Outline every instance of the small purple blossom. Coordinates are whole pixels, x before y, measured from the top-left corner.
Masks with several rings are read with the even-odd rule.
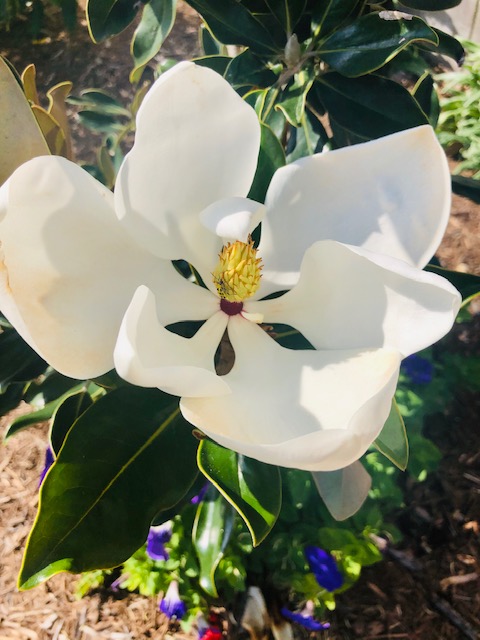
[[[335,558],[328,552],[318,547],[308,545],[305,549],[305,555],[309,565],[310,569],[319,585],[328,591],[332,592],[341,587],[344,583],[344,579],[338,568]]]
[[[416,354],[412,354],[403,360],[402,365],[402,370],[410,379],[415,384],[421,384],[419,385],[429,384],[432,380],[434,372],[434,366],[429,360]]]
[[[169,542],[172,536],[172,522],[168,522],[157,526],[151,526],[148,534],[146,552],[149,557],[153,560],[167,560],[169,556],[168,552],[165,548],[165,543]]]
[[[55,460],[53,452],[50,446],[47,446],[45,453],[45,457],[44,466],[42,471],[40,475],[38,486],[40,487],[48,471],[54,462]]]
[[[210,482],[207,481],[201,488],[198,493],[191,498],[190,502],[195,505],[200,503],[201,502],[202,502],[209,487],[210,483]]]
[[[292,612],[284,606],[281,610],[282,615],[289,620],[302,626],[308,630],[313,631],[321,631],[330,628],[330,623],[322,623],[314,619],[312,615],[307,615],[302,612]]]
[[[174,619],[179,620],[185,615],[186,611],[185,603],[180,599],[178,585],[177,581],[173,580],[170,584],[164,597],[160,602],[159,607],[160,611],[166,615],[170,619]]]

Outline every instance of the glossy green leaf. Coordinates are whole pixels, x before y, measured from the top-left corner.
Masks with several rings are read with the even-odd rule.
[[[416,17],[409,19],[400,18],[393,20],[382,19],[378,14],[368,14],[356,20],[347,26],[340,28],[322,42],[318,48],[318,55],[331,67],[345,76],[354,77],[370,73],[378,69],[411,43],[423,41],[438,45],[438,38],[434,31],[422,20]]]
[[[393,400],[392,407],[388,418],[380,434],[374,442],[376,448],[401,470],[404,471],[407,467],[409,451],[407,434],[403,420],[395,400]]]
[[[36,156],[49,155],[49,149],[43,136],[26,97],[18,80],[9,64],[0,55],[0,112],[2,116],[0,123],[0,186],[9,177],[18,166]]]
[[[241,86],[253,86],[263,88],[269,87],[277,81],[277,75],[268,69],[264,61],[254,54],[248,49],[247,49],[232,59],[226,71],[225,76],[226,80],[235,88]]]
[[[312,86],[313,80],[305,70],[296,75],[293,83],[287,87],[283,93],[280,101],[275,105],[275,109],[282,111],[290,124],[296,127],[300,126],[303,119],[307,94]]]
[[[192,60],[195,64],[209,68],[215,71],[223,76],[225,74],[228,67],[232,59],[232,58],[228,56],[218,55],[210,55],[197,58]]]
[[[454,193],[461,196],[466,197],[480,205],[480,180],[475,179],[464,176],[453,175],[451,178],[452,180],[452,188]]]
[[[460,293],[462,297],[463,304],[467,304],[472,298],[480,294],[480,276],[472,274],[448,270],[434,265],[430,264],[425,267],[425,271],[435,273],[447,279]]]
[[[294,33],[295,27],[302,16],[307,4],[307,0],[265,0],[266,4],[269,8],[271,12],[276,18],[287,35],[289,36]]]
[[[208,440],[203,440],[199,446],[198,455],[198,466],[202,472],[213,484],[236,510],[245,522],[250,532],[254,546],[260,544],[272,529],[280,512],[282,496],[281,476],[278,467],[265,464],[222,447]]]
[[[418,80],[412,92],[413,96],[422,110],[427,115],[430,125],[435,128],[437,124],[440,112],[440,108],[439,99],[435,88],[435,84],[432,77],[429,72],[425,72]]]
[[[91,396],[86,389],[82,389],[69,395],[56,405],[54,412],[50,433],[50,444],[56,456],[58,454],[69,430],[73,424],[93,403]]]
[[[0,416],[4,416],[4,415],[18,406],[23,397],[24,387],[24,383],[11,383],[2,388],[0,395]]]
[[[48,365],[20,336],[14,329],[5,329],[0,334],[0,385],[4,385],[10,382],[27,382],[38,376],[45,371]]]
[[[258,53],[270,54],[279,50],[267,29],[262,25],[248,9],[236,0],[189,0],[189,4],[203,17],[215,37],[223,44],[232,44],[249,46],[254,51]]]
[[[325,37],[334,30],[339,28],[345,20],[351,16],[360,3],[360,0],[323,0],[319,2],[315,2],[312,8],[312,28],[316,36]]]
[[[430,45],[427,43],[421,43],[420,48],[425,49],[434,53],[441,54],[453,58],[458,65],[462,65],[465,58],[465,50],[460,42],[454,37],[442,31],[432,27],[432,29],[436,34],[439,40],[437,46]]]
[[[87,89],[82,91],[80,96],[69,96],[65,101],[69,103],[78,106],[88,107],[93,111],[103,114],[110,115],[122,115],[130,117],[130,112],[124,108],[122,104],[106,91],[98,89]]]
[[[78,119],[81,124],[93,131],[104,133],[119,133],[124,127],[116,116],[86,109],[78,113]]]
[[[214,576],[217,567],[224,554],[225,549],[230,538],[234,523],[235,510],[212,485],[208,489],[198,507],[192,534],[193,543],[198,557],[200,569],[199,582],[207,594],[214,598],[218,597]]]
[[[376,75],[370,75],[358,78],[347,78],[337,73],[327,73],[319,78],[315,84],[313,90],[328,112],[330,119],[338,123],[341,127],[365,140],[378,138],[402,130],[428,123],[428,119],[416,100],[403,86],[395,82]]]
[[[91,37],[95,42],[99,42],[109,37],[116,35],[125,29],[134,19],[141,4],[130,0],[87,0],[86,9],[86,15],[89,32]]]
[[[131,51],[134,61],[134,68],[130,75],[131,82],[138,82],[146,65],[158,52],[165,39],[172,29],[175,19],[177,0],[150,0],[144,7],[140,22],[135,31],[131,44]]]
[[[78,572],[115,566],[126,560],[146,539],[150,523],[156,514],[175,505],[189,489],[197,475],[196,456],[197,440],[191,435],[191,427],[182,418],[178,409],[178,400],[159,391],[133,387],[124,387],[105,395],[80,416],[68,433],[55,463],[42,485],[39,510],[29,538],[19,579],[20,588],[30,588],[60,571]]]
[[[214,56],[222,54],[222,45],[211,33],[208,29],[205,24],[202,24],[199,31],[200,43],[203,50],[205,56]]]
[[[285,155],[282,146],[270,127],[261,123],[261,136],[260,149],[256,173],[248,197],[262,203],[265,199],[265,195],[273,175],[278,168],[285,165]]]
[[[287,157],[289,163],[306,156],[321,152],[322,148],[328,139],[328,135],[320,120],[307,108],[303,113],[299,127],[291,130],[287,148]]]

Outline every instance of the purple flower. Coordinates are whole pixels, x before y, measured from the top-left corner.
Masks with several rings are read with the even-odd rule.
[[[38,486],[40,487],[44,480],[45,476],[55,460],[53,452],[50,446],[47,446],[45,453],[45,457],[44,466],[42,471],[40,475]]]
[[[164,597],[160,602],[159,607],[160,611],[166,615],[170,619],[180,619],[186,614],[186,607],[183,601],[180,599],[177,581],[173,580],[170,584]]]
[[[314,619],[312,615],[306,615],[302,612],[293,612],[289,610],[284,606],[281,610],[281,614],[286,618],[291,621],[298,624],[311,631],[320,631],[328,629],[330,627],[330,623],[322,623]]]
[[[191,504],[198,504],[203,501],[204,498],[210,484],[208,480],[201,488],[198,493],[198,494],[194,495],[190,500]]]
[[[434,374],[434,366],[429,360],[416,354],[412,354],[403,360],[402,365],[403,372],[407,375],[414,384],[427,384],[431,382]]]
[[[170,557],[165,547],[165,543],[169,542],[172,536],[172,522],[167,522],[157,526],[151,526],[148,534],[146,552],[149,557],[153,560],[166,560]]]
[[[305,555],[309,565],[310,569],[314,575],[316,580],[320,586],[326,589],[327,591],[332,592],[341,587],[344,583],[344,579],[337,566],[335,558],[328,552],[318,547],[308,545],[305,549]]]

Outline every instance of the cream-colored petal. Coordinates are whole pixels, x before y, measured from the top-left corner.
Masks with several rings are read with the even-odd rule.
[[[314,472],[312,475],[320,495],[326,506],[333,517],[339,521],[343,520],[355,514],[360,508],[366,499],[371,486],[372,481],[370,476],[361,463],[358,461],[346,467],[335,471],[323,472]]]
[[[115,190],[116,209],[125,227],[139,243],[158,256],[171,259],[185,259],[201,270],[213,268],[216,257],[218,238],[204,227],[199,218],[200,212],[217,200],[247,195],[255,173],[260,139],[260,127],[255,113],[220,75],[207,68],[184,61],[161,76],[149,92],[138,113],[135,143],[120,169]]]
[[[147,387],[156,387],[172,395],[213,396],[230,393],[226,381],[215,374],[214,361],[215,353],[227,325],[228,317],[220,311],[211,316],[192,338],[185,338],[171,332],[160,324],[157,314],[155,296],[147,287],[141,286],[136,292],[122,322],[115,350],[115,366],[120,376],[135,385]]]
[[[259,249],[265,264],[263,294],[290,288],[296,281],[304,252],[316,240],[331,239],[395,257],[420,267],[425,266],[438,247],[446,227],[450,209],[450,176],[445,156],[430,126],[425,125],[369,142],[301,159],[278,170],[272,180],[265,201],[268,212],[262,225],[262,235]]]
[[[140,249],[131,240],[118,222],[113,210],[113,196],[109,191],[76,165],[60,157],[46,156],[33,159],[17,169],[0,190],[0,221],[1,263],[0,308],[26,341],[59,372],[78,378],[95,377],[113,368],[113,349],[122,317],[137,286],[142,282],[154,284],[166,268],[158,266],[160,261]]]
[[[398,376],[400,357],[394,350],[298,351],[284,349],[259,327],[238,315],[229,320],[228,331],[235,353],[235,365],[224,378],[231,390],[231,395],[221,397],[193,398],[183,397],[180,405],[183,416],[217,442],[240,453],[271,464],[313,471],[328,471],[345,467],[357,460],[379,434],[389,414]]]
[[[432,344],[445,335],[452,327],[461,302],[460,294],[447,280],[435,274],[425,272],[398,260],[332,241],[321,241],[313,245],[305,254],[298,283],[293,289],[284,295],[271,300],[255,302],[245,301],[245,311],[263,314],[266,323],[285,323],[298,330],[318,349],[393,348],[407,356]]]
[[[206,208],[201,214],[201,221],[209,230],[223,240],[223,243],[236,241],[247,242],[249,236],[262,220],[265,212],[265,206],[251,199],[236,197],[238,198],[230,198],[218,201]]]

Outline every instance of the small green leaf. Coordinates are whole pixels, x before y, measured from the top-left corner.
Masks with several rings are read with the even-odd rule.
[[[248,197],[262,203],[265,199],[265,195],[273,175],[278,168],[285,165],[285,155],[281,144],[271,129],[266,124],[261,124],[261,136],[260,149],[256,173]]]
[[[317,116],[307,108],[305,110],[299,127],[291,130],[290,137],[287,148],[287,157],[289,163],[301,158],[321,151],[324,145],[328,140],[328,134]]]
[[[96,111],[86,109],[78,113],[78,119],[81,123],[83,125],[93,131],[104,133],[117,133],[123,130],[124,126],[117,118],[118,117],[108,114],[100,113]]]
[[[391,20],[382,19],[379,14],[368,14],[339,29],[321,43],[318,48],[318,55],[335,70],[348,77],[356,77],[370,73],[380,68],[411,43],[423,41],[438,45],[438,37],[435,33],[424,21],[417,17],[406,19],[402,18]]]
[[[232,58],[228,56],[218,55],[209,55],[198,58],[192,60],[195,64],[209,68],[224,76]]]
[[[122,115],[128,117],[131,115],[129,111],[122,106],[122,104],[106,91],[98,89],[87,89],[82,91],[80,96],[69,96],[66,100],[66,102],[79,106],[89,107],[93,111],[103,114],[112,115]]]
[[[177,0],[151,0],[144,7],[141,20],[134,34],[131,44],[131,51],[134,62],[134,68],[130,75],[130,82],[138,82],[146,65],[158,52],[165,39],[172,29],[175,19],[176,8]]]
[[[428,50],[434,53],[445,55],[454,59],[458,65],[462,65],[465,58],[465,50],[460,42],[454,37],[442,31],[432,27],[432,29],[436,34],[438,38],[438,45],[436,46],[425,43],[421,43],[419,48]]]
[[[313,80],[305,70],[296,75],[293,83],[286,88],[282,95],[281,100],[275,105],[275,109],[281,110],[289,123],[295,127],[300,126],[304,115],[306,97],[312,85]]]
[[[53,417],[50,433],[50,443],[55,454],[57,456],[68,432],[77,418],[87,410],[93,403],[91,396],[84,388],[72,393],[60,402],[58,402],[52,417]]]
[[[451,177],[452,181],[452,188],[453,192],[460,196],[468,198],[474,202],[480,205],[480,182],[479,180],[463,176],[455,175]]]
[[[192,534],[193,543],[199,560],[200,570],[199,582],[201,587],[212,597],[217,598],[218,594],[214,577],[216,569],[223,555],[231,535],[234,523],[235,511],[232,507],[214,487],[210,486],[198,507]]]
[[[198,465],[201,471],[233,506],[245,522],[250,532],[254,546],[260,544],[271,530],[279,514],[281,505],[281,477],[278,467],[265,464],[222,447],[208,440],[202,440],[198,452]]]
[[[94,42],[99,42],[117,34],[124,30],[134,19],[141,3],[132,2],[132,0],[87,0],[86,9],[86,13],[87,23],[90,35]]]
[[[247,49],[232,59],[226,71],[225,76],[226,80],[235,88],[244,86],[264,88],[269,87],[277,81],[277,75],[267,68],[265,62],[253,53],[250,49]]]
[[[179,414],[178,400],[159,391],[134,387],[123,387],[102,397],[77,419],[68,433],[54,465],[42,485],[39,510],[29,538],[18,583],[22,589],[30,588],[60,571],[78,572],[115,566],[126,560],[146,539],[150,523],[156,514],[177,504],[193,483],[198,472],[196,461],[196,439],[192,436],[190,427]]]
[[[223,48],[221,43],[215,38],[204,24],[202,24],[199,31],[200,41],[201,46],[203,50],[205,56],[216,56],[221,54]]]
[[[409,455],[408,442],[405,426],[401,415],[395,400],[393,400],[392,407],[388,418],[380,434],[377,438],[374,443],[377,449],[402,471],[406,469]]]

